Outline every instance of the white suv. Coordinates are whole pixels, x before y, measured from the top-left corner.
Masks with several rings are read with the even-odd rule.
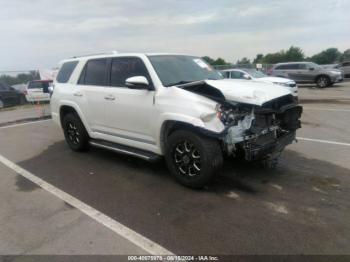
[[[271,84],[252,82],[239,82],[225,79],[200,58],[186,55],[160,54],[114,54],[78,57],[62,61],[51,100],[52,114],[53,120],[62,127],[67,143],[73,151],[84,151],[90,146],[100,147],[122,153],[128,154],[148,160],[155,160],[164,156],[171,172],[178,181],[184,185],[195,188],[203,187],[213,176],[217,175],[225,156],[241,157],[248,161],[259,160],[268,160],[274,161],[284,148],[295,140],[295,132],[300,126],[301,107],[295,103],[291,93],[288,89]]]

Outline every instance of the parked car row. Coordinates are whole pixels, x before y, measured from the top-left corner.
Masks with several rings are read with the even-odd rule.
[[[29,82],[26,84],[21,84],[10,86],[5,83],[0,83],[0,108],[9,106],[20,105],[24,104],[28,102],[45,102],[50,101],[50,94],[49,87],[52,86],[53,80],[35,80]]]
[[[16,90],[12,87],[4,83],[0,83],[0,109],[7,106],[11,106],[20,104],[24,104],[26,101],[25,96],[21,92]]]
[[[317,87],[323,88],[331,86],[335,83],[343,81],[343,76],[342,71],[332,68],[326,68],[322,67],[315,63],[311,62],[289,62],[287,63],[279,63],[274,66],[270,72],[272,76],[282,77],[291,79],[299,83],[316,83]]]

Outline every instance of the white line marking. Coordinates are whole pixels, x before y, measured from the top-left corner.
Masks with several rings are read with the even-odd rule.
[[[305,141],[317,142],[330,144],[339,145],[346,146],[350,146],[350,143],[345,143],[333,141],[325,140],[317,139],[305,138],[301,137],[297,137],[298,140]]]
[[[46,119],[44,120],[32,121],[18,124],[14,124],[0,127],[0,129],[5,129],[13,127],[28,125],[33,124],[44,122],[48,121],[52,121],[52,119]]]
[[[303,107],[304,109],[308,110],[312,110],[327,111],[333,111],[346,112],[350,112],[350,109],[340,109],[324,108],[315,108]]]
[[[57,197],[71,205],[75,207],[99,223],[103,225],[111,230],[144,250],[152,255],[174,255],[173,253],[161,246],[138,233],[111,218],[97,210],[65,192],[59,189],[48,183],[4,157],[5,156],[0,155],[0,162],[16,172],[18,174],[24,177]]]

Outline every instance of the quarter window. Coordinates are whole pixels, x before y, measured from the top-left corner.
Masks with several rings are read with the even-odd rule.
[[[70,61],[72,62],[67,62],[62,65],[56,78],[56,81],[59,83],[67,83],[71,75],[75,68],[78,63],[78,61]]]
[[[151,84],[151,80],[147,70],[143,62],[140,58],[134,57],[118,57],[120,58],[116,58],[112,59],[111,72],[110,78],[111,86],[118,87],[126,87],[125,83],[126,79],[135,76],[142,76],[146,77],[149,83]]]

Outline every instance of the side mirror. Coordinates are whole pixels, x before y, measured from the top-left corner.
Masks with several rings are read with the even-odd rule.
[[[52,95],[54,90],[54,86],[49,86],[48,89],[49,94]]]
[[[251,80],[251,78],[248,74],[244,74],[243,77],[243,78],[247,80]]]
[[[149,83],[146,77],[142,76],[135,76],[126,79],[125,84],[128,88],[133,89],[145,89],[149,90],[150,88]]]
[[[310,71],[313,71],[315,69],[313,68],[309,68]]]

